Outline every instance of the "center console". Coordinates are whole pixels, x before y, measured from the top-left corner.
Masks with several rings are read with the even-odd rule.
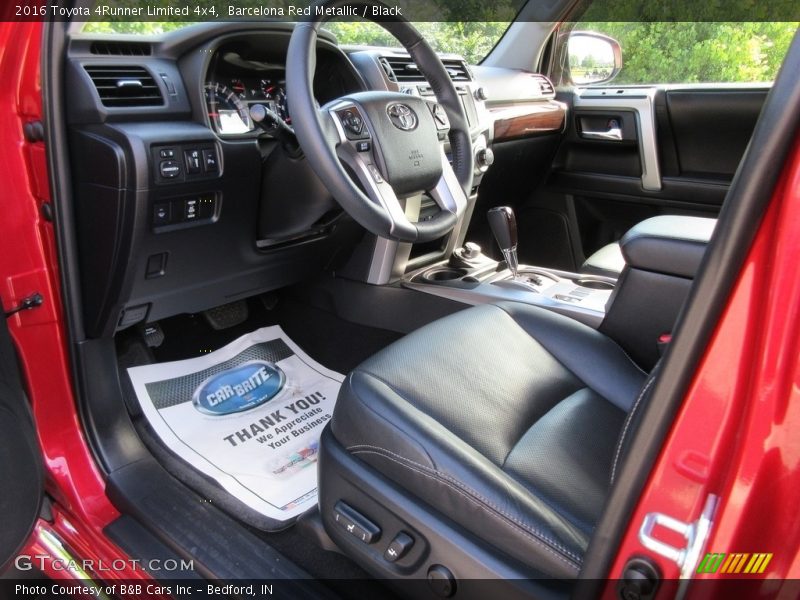
[[[653,368],[671,339],[671,333],[697,273],[716,224],[714,219],[683,216],[658,216],[643,221],[627,232],[619,244],[626,263],[619,280],[599,275],[578,274],[517,264],[517,238],[514,214],[508,206],[489,210],[488,220],[505,260],[499,263],[485,256],[477,245],[469,243],[453,252],[449,260],[426,266],[408,274],[402,283],[405,287],[468,304],[513,301],[536,305],[564,314],[599,330],[618,342],[638,365],[648,370]]]
[[[468,304],[491,303],[501,301],[514,301],[538,305],[566,315],[595,328],[599,327],[606,315],[606,305],[616,284],[613,279],[597,276],[584,275],[534,267],[520,266],[516,278],[504,263],[490,262],[485,265],[477,265],[473,268],[453,267],[445,262],[414,272],[403,286]]]
[[[514,301],[537,305],[564,314],[595,328],[599,327],[605,318],[607,305],[615,286],[615,280],[607,277],[579,274],[518,264],[516,223],[512,209],[506,207],[499,207],[489,211],[489,221],[505,259],[502,263],[484,255],[478,246],[468,242],[464,247],[455,250],[449,260],[429,265],[407,274],[403,286],[467,304],[491,303],[501,301]]]

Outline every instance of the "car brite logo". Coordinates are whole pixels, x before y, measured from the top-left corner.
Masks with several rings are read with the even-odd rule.
[[[201,384],[193,394],[193,403],[196,409],[205,414],[218,416],[241,412],[262,405],[276,396],[284,386],[286,378],[282,370],[276,365],[261,361],[251,361],[240,366],[226,370],[209,378]]]
[[[696,572],[698,574],[763,574],[771,560],[774,553],[707,553],[698,566]]]

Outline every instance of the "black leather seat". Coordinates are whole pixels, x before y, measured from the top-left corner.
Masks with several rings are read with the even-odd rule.
[[[460,527],[500,557],[509,557],[538,575],[565,578],[576,578],[594,527],[602,511],[623,440],[626,421],[647,377],[614,341],[595,330],[566,317],[529,305],[505,303],[471,308],[439,320],[401,339],[352,371],[341,389],[330,430],[336,443],[351,456],[388,478],[399,488]],[[324,444],[321,459],[321,496],[329,503],[335,501],[322,473],[327,468]],[[365,498],[376,492],[364,489]]]

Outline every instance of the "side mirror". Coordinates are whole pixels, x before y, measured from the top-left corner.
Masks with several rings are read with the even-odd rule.
[[[587,31],[573,31],[569,36],[567,48],[569,69],[573,83],[579,85],[592,85],[610,81],[618,74],[622,67],[622,54],[620,44],[614,39],[603,34]]]

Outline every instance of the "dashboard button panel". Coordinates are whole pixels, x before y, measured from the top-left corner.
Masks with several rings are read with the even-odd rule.
[[[177,161],[173,160],[165,160],[160,162],[159,167],[159,173],[163,179],[174,179],[178,178],[181,174],[181,169],[180,165]]]
[[[156,165],[154,176],[156,184],[166,184],[216,178],[220,176],[221,172],[218,149],[212,141],[181,144],[177,145],[155,145],[151,147],[152,164]]]
[[[174,198],[155,203],[153,208],[152,227],[156,233],[160,233],[190,226],[209,224],[217,220],[221,205],[219,194],[214,192],[205,193]]]
[[[203,163],[205,172],[218,172],[218,165],[217,154],[215,149],[202,149]]]
[[[162,202],[154,204],[153,219],[153,225],[155,226],[166,225],[170,223],[171,219],[171,203],[167,202]]]
[[[184,151],[185,163],[186,163],[187,173],[191,175],[200,173],[203,169],[202,168],[201,152],[198,148]]]

